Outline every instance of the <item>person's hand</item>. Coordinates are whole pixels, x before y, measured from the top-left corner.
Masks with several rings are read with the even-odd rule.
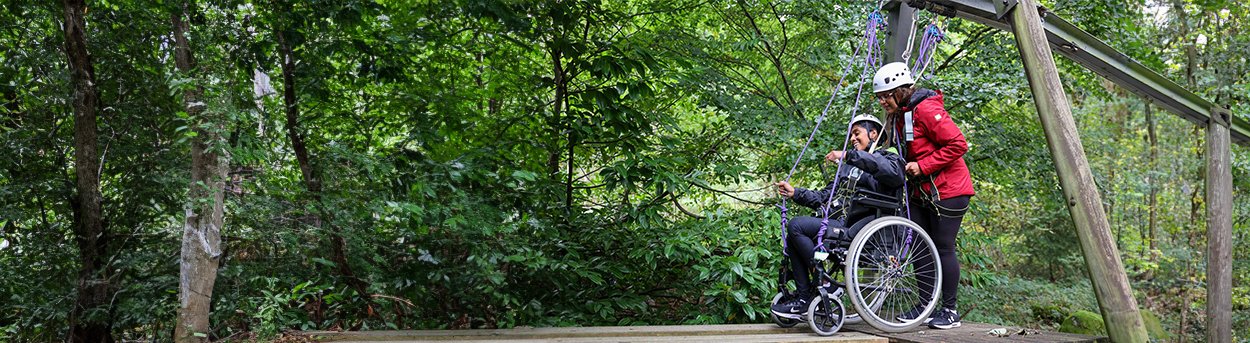
[[[779,195],[786,198],[790,198],[794,196],[795,191],[794,187],[789,184],[789,183],[785,181],[775,183],[776,187],[777,185]]]
[[[905,169],[906,173],[910,176],[916,176],[921,175],[921,170],[917,162],[910,162],[906,164]]]
[[[836,162],[841,160],[845,155],[845,152],[838,150],[834,150],[830,152],[825,156],[825,160],[832,162]]]

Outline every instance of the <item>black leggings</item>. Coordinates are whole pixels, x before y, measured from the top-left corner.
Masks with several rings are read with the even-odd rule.
[[[959,231],[963,217],[962,212],[955,216],[945,215],[939,216],[936,210],[932,208],[932,204],[924,204],[922,198],[914,198],[910,204],[911,219],[927,232],[934,242],[938,251],[943,279],[940,286],[942,296],[941,303],[944,308],[955,310],[957,302],[957,292],[960,276],[960,266],[955,252],[957,235]],[[937,202],[939,206],[950,209],[966,209],[970,202],[970,196],[960,196],[943,200]],[[918,261],[920,275],[925,275],[934,264],[926,256],[921,256]],[[922,299],[928,299],[931,295],[931,290],[920,286]],[[921,276],[921,284],[933,285],[932,279],[926,280]]]
[[[792,275],[795,281],[797,291],[801,294],[806,294],[810,288],[809,276],[815,251],[815,243],[822,219],[808,216],[799,216],[788,221],[787,228],[786,249],[789,255]],[[833,228],[843,227],[841,220],[830,219],[828,227]]]

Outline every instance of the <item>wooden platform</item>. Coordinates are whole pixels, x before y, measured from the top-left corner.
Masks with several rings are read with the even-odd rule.
[[[628,326],[616,327],[516,328],[512,329],[373,331],[349,332],[305,332],[317,341],[334,342],[377,342],[381,341],[404,342],[434,342],[467,341],[475,343],[496,342],[500,343],[539,342],[586,342],[590,343],[629,342],[735,343],[740,342],[831,342],[854,343],[889,343],[887,338],[845,330],[829,337],[816,336],[804,324],[785,330],[772,324],[739,324],[733,325]]]
[[[1016,333],[1024,329],[1017,327],[1005,326],[970,322],[964,321],[959,328],[947,330],[933,330],[924,326],[912,331],[901,333],[884,333],[865,324],[846,325],[841,331],[853,331],[888,338],[891,343],[919,343],[962,342],[974,343],[983,342],[1060,342],[1101,343],[1110,341],[1107,337],[1032,330],[1025,330],[1027,334],[1021,335]],[[1002,329],[1011,335],[1001,337],[990,334],[993,329]]]
[[[533,328],[465,330],[418,330],[338,332],[323,331],[305,332],[307,336],[317,341],[330,342],[432,342],[466,341],[477,343],[565,342],[607,343],[612,342],[681,342],[686,343],[789,342],[818,342],[873,343],[904,342],[909,343],[958,342],[1108,342],[1107,338],[1063,333],[1030,331],[1028,335],[993,336],[991,330],[1001,328],[1010,333],[1019,332],[1020,328],[965,322],[961,328],[949,330],[931,330],[925,327],[909,332],[893,334],[884,333],[863,324],[847,325],[838,334],[828,337],[816,336],[804,323],[788,330],[770,324],[702,325],[657,326],[589,327]]]

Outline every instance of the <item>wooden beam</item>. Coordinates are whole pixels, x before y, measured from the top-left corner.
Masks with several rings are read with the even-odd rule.
[[[1206,182],[1207,232],[1208,243],[1207,256],[1207,306],[1206,310],[1208,342],[1232,342],[1231,330],[1232,264],[1231,250],[1232,244],[1232,184],[1229,122],[1231,114],[1227,109],[1213,108],[1210,122],[1207,127]]]
[[[886,59],[882,64],[894,62],[902,62],[910,64],[903,55],[910,45],[914,45],[912,39],[915,34],[915,20],[916,10],[906,4],[899,2],[892,2],[885,5],[887,13],[886,17],[887,21],[887,43],[885,47]]]
[[[1035,0],[1023,0],[1010,12],[1010,21],[1047,141],[1063,190],[1065,201],[1077,228],[1078,236],[1098,302],[1111,340],[1117,342],[1146,342],[1148,337],[1108,223],[1099,193],[1088,164],[1065,91],[1062,86]]]

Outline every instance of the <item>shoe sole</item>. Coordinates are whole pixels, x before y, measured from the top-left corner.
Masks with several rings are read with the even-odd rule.
[[[929,327],[935,329],[944,329],[942,330],[957,328],[961,326],[961,322],[956,322],[951,324],[945,325],[941,325],[929,324]]]
[[[927,318],[922,322],[925,324],[927,324],[931,322],[934,318],[930,317],[931,318]],[[894,318],[900,322],[905,322],[909,320],[899,317]]]
[[[793,319],[802,319],[803,314],[799,313],[784,313],[773,311],[771,311],[772,314],[780,318]]]

